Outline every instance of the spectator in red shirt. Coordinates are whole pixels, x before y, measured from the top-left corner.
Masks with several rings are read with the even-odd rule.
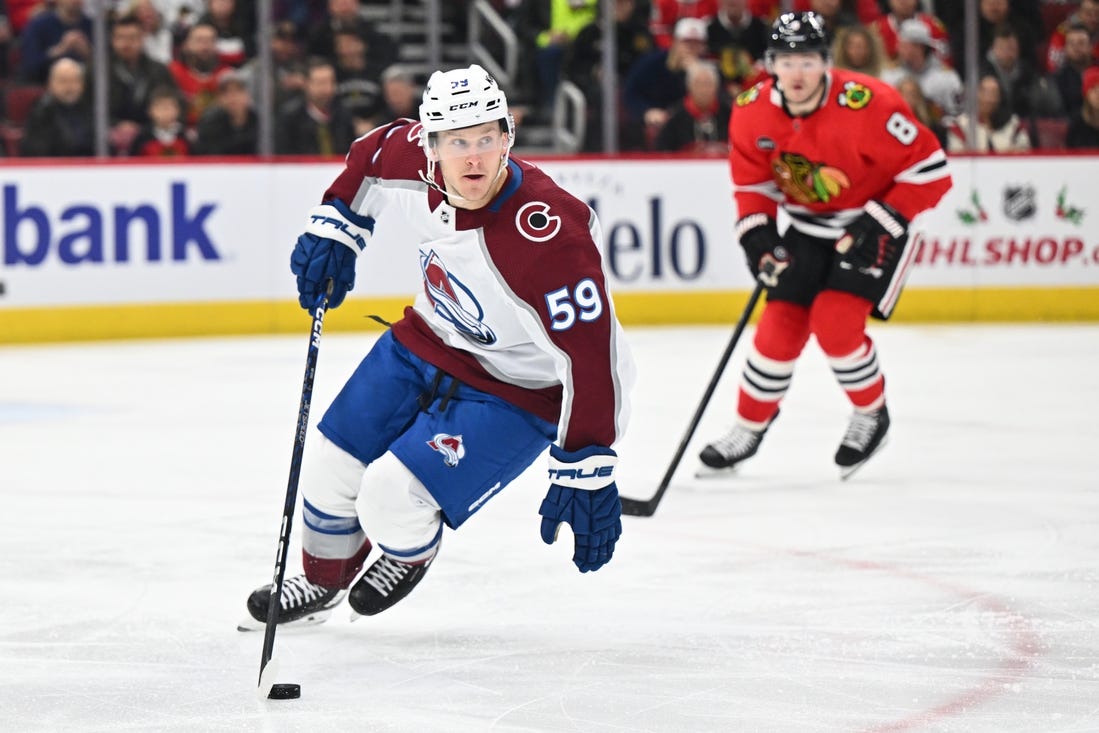
[[[1066,147],[1071,148],[1099,148],[1099,68],[1091,67],[1083,74],[1082,89],[1083,101],[1080,109],[1071,117],[1066,137]]]
[[[1065,37],[1069,28],[1073,26],[1081,26],[1087,30],[1091,42],[1093,58],[1099,61],[1099,0],[1081,0],[1078,10],[1050,34],[1046,61],[1047,69],[1052,72],[1057,70],[1064,62],[1065,54]]]
[[[919,0],[888,0],[889,12],[876,20],[873,26],[881,37],[888,60],[896,61],[899,29],[905,20],[915,19],[927,25],[932,38],[938,42],[936,51],[944,63],[951,64],[949,45],[949,37],[946,27],[940,19],[933,15],[918,11]]]
[[[217,30],[216,48],[219,61],[226,66],[239,67],[255,55],[255,29],[247,27],[241,19],[236,0],[207,0],[208,12],[201,17],[200,22],[207,22]]]
[[[229,68],[219,60],[217,49],[217,29],[209,23],[199,22],[190,28],[180,49],[179,57],[171,62],[169,69],[183,97],[185,105],[184,122],[189,127],[193,127],[206,109],[217,96],[217,75]]]
[[[673,31],[679,19],[684,18],[697,18],[708,22],[718,12],[718,5],[717,0],[653,0],[651,7],[651,17],[649,29],[656,43],[659,48],[666,49],[670,47],[673,39]]]
[[[131,155],[139,157],[176,157],[190,155],[190,145],[185,127],[182,121],[183,110],[177,90],[170,87],[158,87],[150,96],[147,110],[150,121],[143,129],[131,148]]]

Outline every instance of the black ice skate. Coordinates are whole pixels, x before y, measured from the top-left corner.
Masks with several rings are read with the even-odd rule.
[[[738,423],[724,436],[707,445],[699,454],[700,461],[711,470],[731,469],[739,463],[755,455],[764,436],[778,413],[778,412],[762,430],[754,431],[742,424]]]
[[[855,411],[842,442],[835,455],[835,461],[841,470],[841,479],[847,479],[885,444],[885,438],[891,421],[885,405],[871,413]]]
[[[303,574],[284,579],[280,599],[280,610],[278,620],[279,626],[316,624],[327,620],[333,608],[341,602],[347,591],[342,589],[325,587],[311,583]],[[252,624],[248,621],[242,622],[237,629],[243,631],[256,630],[266,625],[272,585],[268,584],[254,591],[247,600],[247,606],[250,616],[259,626]]]
[[[433,558],[415,564],[402,562],[383,554],[379,559],[374,562],[351,588],[348,600],[353,610],[360,615],[375,615],[391,607],[408,595],[417,584],[421,581]]]

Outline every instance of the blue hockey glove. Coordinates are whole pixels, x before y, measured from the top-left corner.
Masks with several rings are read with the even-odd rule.
[[[621,534],[621,503],[613,475],[618,456],[611,448],[593,446],[574,452],[567,452],[555,445],[550,448],[549,475],[551,485],[539,510],[541,517],[541,537],[545,543],[551,544],[555,541],[562,522],[569,524],[574,536],[574,549],[573,562],[581,572],[595,571],[611,560],[617,540]]]
[[[879,267],[897,258],[907,240],[909,223],[903,216],[890,206],[882,202],[871,200],[864,205],[864,213],[860,215],[849,225],[844,233],[836,242],[835,248],[845,262],[856,268],[863,269]]]
[[[374,220],[354,213],[340,201],[336,200],[316,207],[311,211],[305,232],[298,239],[291,256],[291,271],[296,276],[300,305],[309,310],[327,289],[328,281],[332,280],[332,290],[328,302],[328,308],[338,307],[354,284],[356,258],[365,248],[373,230]]]
[[[291,270],[297,277],[297,287],[301,306],[306,309],[313,307],[321,294],[327,290],[327,280],[332,280],[332,289],[327,308],[334,308],[340,305],[354,284],[356,254],[346,246],[333,240],[321,238],[309,233],[300,235],[291,256]]]
[[[775,287],[782,272],[792,264],[792,259],[782,243],[774,220],[762,213],[748,215],[737,222],[736,230],[737,237],[745,253],[748,265],[753,275],[767,287]]]

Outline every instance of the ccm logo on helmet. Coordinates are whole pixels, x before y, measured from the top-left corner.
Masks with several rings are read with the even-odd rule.
[[[465,102],[449,106],[449,110],[452,111],[471,108],[479,106],[479,102],[475,101]]]

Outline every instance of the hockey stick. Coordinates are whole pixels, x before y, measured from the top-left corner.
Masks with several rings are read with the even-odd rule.
[[[714,372],[702,398],[670,464],[667,469],[655,494],[648,500],[621,498],[623,514],[631,516],[649,517],[653,515],[664,495],[693,435],[696,430],[723,373],[764,289],[763,283],[757,280],[755,287]]]
[[[327,292],[319,296],[313,310],[313,316],[292,455],[272,582],[259,672],[258,691],[261,697],[267,697],[273,684],[272,678],[277,674],[277,665],[267,666],[272,660],[274,639],[286,566],[286,553],[289,545],[292,522],[297,500],[298,486],[311,405],[314,380],[324,317],[332,290],[332,281],[328,282]]]

